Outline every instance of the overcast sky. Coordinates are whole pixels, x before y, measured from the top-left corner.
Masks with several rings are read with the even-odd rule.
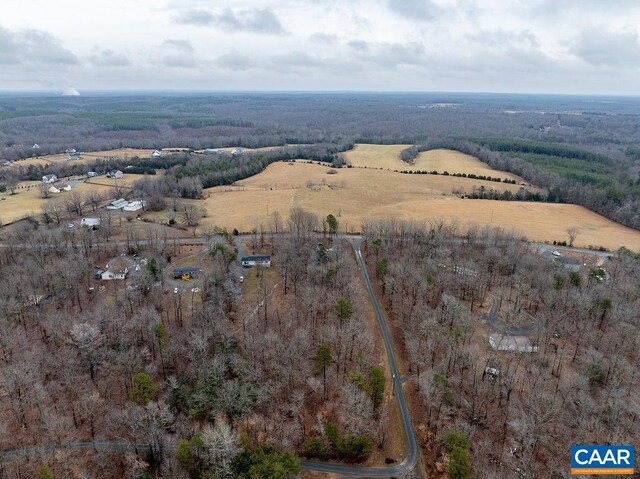
[[[520,92],[640,95],[640,0],[236,0],[232,2],[196,0],[3,0],[0,12],[0,90],[35,89],[119,90],[124,89],[434,91]]]

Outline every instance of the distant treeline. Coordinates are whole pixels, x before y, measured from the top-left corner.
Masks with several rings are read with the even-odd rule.
[[[423,174],[438,175],[449,176],[473,179],[503,183],[512,184],[517,184],[516,180],[512,179],[479,175],[468,173],[449,173],[447,170],[441,173],[436,170],[393,170],[403,174]]]
[[[353,143],[335,144],[305,145],[255,153],[245,153],[241,155],[215,154],[205,154],[196,156],[185,154],[171,155],[187,161],[170,172],[178,180],[185,178],[199,178],[202,183],[203,188],[207,188],[231,184],[235,182],[255,175],[259,173],[272,163],[279,161],[287,161],[297,159],[303,159],[332,164],[336,159],[335,154],[353,148]]]
[[[150,149],[188,147],[196,150],[229,146],[250,148],[292,145],[326,145],[320,151],[290,150],[293,156],[325,162],[338,161],[330,157],[354,143],[411,144],[401,154],[401,160],[411,164],[420,151],[438,147],[452,148],[478,157],[493,167],[516,174],[548,190],[548,197],[557,201],[577,203],[628,226],[640,229],[640,99],[632,98],[608,102],[588,98],[457,94],[399,94],[249,94],[186,96],[118,96],[67,98],[6,96],[0,98],[0,159],[12,160],[61,153],[70,147],[80,151],[101,151],[126,147]],[[228,184],[261,171],[271,162],[289,158],[286,153],[277,158],[266,152],[259,155],[244,155],[240,158],[211,158],[210,164],[201,164],[190,156],[171,158],[172,163],[141,162],[128,171],[149,173],[162,168],[175,178],[197,178],[207,185]],[[0,168],[0,185],[24,179],[38,179],[46,173],[59,172],[61,176],[84,174],[86,167],[70,163],[52,171],[30,166],[15,175],[16,167]],[[126,169],[127,163],[115,161],[92,167],[101,173],[110,168]],[[452,108],[431,108],[435,104],[452,104]]]
[[[631,175],[627,164],[622,161],[583,151],[579,148],[559,145],[536,145],[530,142],[517,140],[451,139],[434,140],[422,145],[420,149],[450,148],[475,156],[495,169],[509,172],[519,176],[531,183],[545,188],[547,192],[545,201],[552,202],[578,204],[620,223],[640,230],[640,181]],[[508,150],[510,144],[517,150],[527,150],[527,152]],[[488,144],[495,145],[500,151],[489,149]],[[550,156],[554,152],[565,156]]]
[[[475,140],[476,142],[494,151],[507,152],[530,153],[545,155],[552,157],[571,158],[585,161],[601,163],[607,165],[613,165],[613,160],[604,155],[567,145],[551,143],[542,143],[530,140],[495,138]]]

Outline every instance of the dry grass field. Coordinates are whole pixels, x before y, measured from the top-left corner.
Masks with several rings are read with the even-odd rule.
[[[62,163],[70,161],[83,164],[90,163],[100,159],[113,158],[123,159],[132,158],[135,156],[142,157],[149,157],[154,150],[143,149],[123,148],[121,149],[83,153],[81,158],[77,160],[68,160],[69,154],[50,155],[25,159],[13,163],[12,167],[22,166],[27,167],[30,165],[40,165],[45,166],[51,164]]]
[[[390,145],[364,144],[356,144],[353,149],[343,153],[343,155],[348,164],[358,167],[379,168],[395,170],[406,164],[399,159],[400,153],[405,149],[412,146],[408,144]]]
[[[391,219],[422,221],[442,220],[458,222],[462,233],[470,224],[495,226],[514,231],[532,241],[567,240],[566,230],[574,225],[580,227],[575,246],[603,246],[613,250],[623,245],[635,250],[640,250],[640,232],[619,225],[584,208],[574,205],[460,199],[451,194],[451,189],[459,186],[469,189],[474,185],[516,190],[518,186],[459,178],[429,175],[408,175],[381,170],[340,169],[336,175],[327,175],[328,167],[299,162],[291,166],[279,162],[271,165],[260,174],[239,182],[233,187],[218,187],[207,190],[208,199],[195,203],[206,208],[208,215],[203,222],[230,229],[237,228],[242,231],[269,227],[271,214],[277,210],[285,220],[292,206],[299,206],[323,217],[330,213],[336,215],[343,230],[360,231],[363,221]]]
[[[137,181],[147,176],[143,174],[127,174],[125,171],[123,178],[117,179],[106,178],[105,176],[96,177],[86,180],[87,184],[99,185],[105,187],[111,187],[119,185],[123,186],[130,187]],[[154,178],[160,177],[163,172],[158,171],[156,175],[152,175],[149,177]]]
[[[439,172],[460,173],[490,176],[497,176],[523,182],[518,176],[505,172],[498,172],[476,158],[454,150],[438,149],[422,152],[418,155],[413,164],[408,164],[399,159],[401,151],[411,145],[382,145],[356,144],[354,148],[344,154],[348,164],[358,167],[381,168],[390,170],[429,171],[435,170]]]
[[[48,199],[42,199],[38,182],[21,182],[17,186],[30,186],[27,189],[19,188],[14,196],[8,192],[0,193],[0,223],[5,224],[30,216],[36,216],[42,213],[43,209],[47,202],[64,200],[65,196],[71,192],[63,192],[56,194],[51,194]],[[82,194],[97,190],[108,196],[112,188],[117,184],[128,186],[135,181],[143,177],[145,175],[126,175],[121,180],[110,180],[101,178],[94,183],[84,182],[79,182],[73,187],[72,191]]]
[[[279,150],[285,147],[279,146],[267,146],[269,147],[249,148],[242,147],[242,150],[247,153],[255,153],[272,151]],[[214,149],[220,150],[218,151],[229,153],[233,151],[237,147],[222,147]],[[200,150],[195,150],[196,153],[203,153],[206,151],[202,149]]]

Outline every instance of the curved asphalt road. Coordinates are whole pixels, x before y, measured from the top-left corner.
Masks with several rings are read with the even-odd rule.
[[[396,361],[392,341],[378,301],[367,272],[365,263],[362,257],[360,247],[365,239],[360,235],[339,235],[340,238],[348,240],[352,245],[357,263],[371,301],[384,344],[393,378],[393,385],[401,416],[408,446],[407,454],[403,462],[389,467],[366,467],[314,461],[301,461],[301,465],[304,470],[336,474],[343,477],[367,477],[371,478],[394,477],[412,469],[417,463],[418,451],[417,444]],[[44,445],[0,452],[0,460],[25,458],[40,453],[49,453],[60,450],[132,451],[149,450],[149,445],[134,445],[128,442],[106,441],[96,441],[94,442],[78,442]],[[209,239],[201,237],[194,238],[182,238],[175,240],[167,240],[167,244],[209,244]],[[558,250],[579,252],[606,258],[612,254],[608,252],[554,246]],[[22,248],[41,247],[42,245],[0,243],[0,248]],[[126,246],[127,242],[115,241],[104,243],[98,242],[91,246]],[[530,243],[534,247],[548,247],[549,245]],[[142,240],[135,244],[144,245],[148,241]],[[173,450],[175,446],[167,445],[166,450]],[[489,317],[495,311],[493,305]],[[249,234],[241,237],[248,238]]]
[[[387,467],[374,467],[352,466],[342,464],[301,460],[301,466],[303,470],[335,474],[344,477],[362,477],[373,478],[394,477],[412,469],[417,464],[418,449],[408,407],[406,403],[391,338],[379,303],[371,283],[361,252],[360,247],[364,240],[361,236],[343,236],[349,240],[353,248],[356,260],[372,304],[376,318],[383,340],[393,378],[393,387],[399,408],[408,446],[407,455],[402,463]],[[107,452],[134,450],[149,450],[149,445],[134,445],[130,443],[113,441],[95,441],[44,445],[0,452],[0,460],[15,459],[27,457],[40,453],[49,453],[59,450],[93,450]],[[208,242],[202,238],[179,239],[180,243],[198,244]],[[120,245],[120,242],[106,243],[112,245]],[[174,449],[168,445],[167,450]],[[24,245],[12,245],[20,247]],[[7,247],[11,245],[1,245]]]

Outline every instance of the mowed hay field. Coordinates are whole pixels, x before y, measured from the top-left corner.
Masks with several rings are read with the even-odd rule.
[[[30,158],[12,163],[11,167],[27,167],[31,165],[38,165],[45,166],[51,164],[63,163],[67,162],[84,164],[93,162],[97,160],[110,158],[125,159],[132,158],[136,156],[142,158],[149,158],[154,150],[143,149],[123,148],[121,149],[81,153],[82,157],[77,160],[68,160],[69,154],[48,155],[44,156]]]
[[[126,187],[130,186],[136,180],[145,176],[143,175],[126,175],[121,180],[108,180],[101,178],[99,183],[77,182],[72,190],[68,192],[64,191],[57,194],[51,194],[48,199],[41,198],[41,191],[37,182],[21,182],[17,186],[32,186],[28,189],[18,189],[16,195],[11,195],[9,191],[0,194],[0,224],[5,224],[30,216],[37,216],[42,213],[45,205],[49,202],[64,201],[66,195],[75,192],[82,194],[86,194],[90,191],[98,191],[107,196],[112,190],[113,186],[119,184]],[[113,182],[111,184],[107,183],[109,181]]]
[[[456,221],[463,232],[469,224],[488,225],[514,231],[532,241],[567,240],[566,229],[573,226],[580,227],[575,246],[603,246],[613,250],[623,246],[640,251],[640,232],[619,225],[582,207],[574,205],[461,199],[450,194],[453,187],[481,186],[517,190],[520,186],[444,176],[426,175],[408,175],[382,170],[352,168],[339,170],[337,175],[327,175],[328,167],[298,162],[291,166],[285,163],[279,162],[271,165],[262,173],[237,183],[235,187],[218,187],[206,190],[209,198],[195,203],[206,208],[208,215],[202,222],[243,231],[270,227],[270,214],[277,210],[284,220],[292,207],[298,206],[324,217],[330,213],[337,216],[342,230],[359,231],[364,221],[394,219],[426,222],[434,220]]]
[[[356,144],[353,150],[343,153],[347,163],[357,167],[378,168],[403,171],[435,171],[442,173],[446,171],[450,173],[461,173],[505,178],[515,180],[520,183],[525,181],[519,177],[510,173],[495,170],[475,157],[457,151],[445,149],[438,149],[421,152],[412,165],[400,160],[400,152],[412,145],[382,145]]]

